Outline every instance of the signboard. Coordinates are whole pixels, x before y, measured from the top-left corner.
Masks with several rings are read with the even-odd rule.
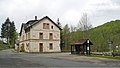
[[[87,43],[89,43],[89,40],[87,40]]]
[[[115,47],[118,48],[118,46]]]
[[[87,47],[87,50],[89,50],[89,47]]]
[[[110,45],[114,44],[113,43],[113,41],[109,40],[108,43]]]

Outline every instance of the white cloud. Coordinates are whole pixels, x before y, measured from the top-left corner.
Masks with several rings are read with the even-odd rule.
[[[71,25],[77,25],[72,23],[78,23],[78,22],[80,19],[82,13],[79,11],[72,9],[67,11],[63,14],[62,18],[63,16],[63,19],[67,22],[64,24],[68,24],[67,23]]]
[[[34,19],[35,14],[36,15],[40,18],[47,15],[55,21],[58,19],[56,18],[60,18],[62,25],[68,24],[73,25],[77,25],[77,24],[79,21],[82,14],[82,13],[87,12],[91,22],[94,26],[97,26],[104,23],[104,22],[109,21],[115,19],[119,19],[120,17],[119,13],[120,11],[120,0],[0,0],[0,11],[1,9],[0,16],[0,25],[4,22],[7,17],[10,17],[10,19],[15,21],[16,26],[19,32],[21,23],[26,22],[30,19]]]

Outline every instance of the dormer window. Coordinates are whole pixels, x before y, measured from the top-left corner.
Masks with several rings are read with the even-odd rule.
[[[49,23],[43,23],[43,29],[49,29]]]

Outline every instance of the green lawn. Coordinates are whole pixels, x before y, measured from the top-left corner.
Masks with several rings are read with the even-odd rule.
[[[93,57],[102,58],[113,59],[119,59],[120,61],[120,56],[114,56],[116,57],[110,56],[100,56],[92,55],[88,57]]]
[[[60,53],[64,53],[62,52],[29,52],[32,54],[51,54]]]

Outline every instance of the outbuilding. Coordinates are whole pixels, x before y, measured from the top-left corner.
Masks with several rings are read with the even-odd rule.
[[[94,45],[93,44],[89,39],[79,39],[81,40],[74,41],[71,45],[71,54],[77,54],[86,55],[90,55],[91,53],[91,49],[90,45]]]

